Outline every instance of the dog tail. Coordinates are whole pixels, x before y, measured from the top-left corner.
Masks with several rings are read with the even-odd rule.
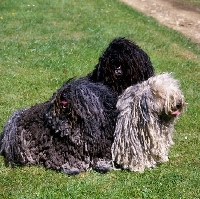
[[[15,161],[14,161],[16,157],[15,156],[16,146],[17,148],[16,138],[17,126],[18,120],[21,116],[24,110],[19,110],[15,112],[14,112],[12,116],[10,117],[5,126],[0,138],[0,155],[2,155],[4,156],[6,165],[10,165],[12,166]]]

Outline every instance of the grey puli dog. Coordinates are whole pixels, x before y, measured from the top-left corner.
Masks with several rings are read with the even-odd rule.
[[[119,98],[116,106],[119,112],[114,135],[114,141],[111,148],[113,163],[121,168],[142,172],[147,168],[152,168],[161,163],[169,161],[168,155],[170,147],[174,144],[173,137],[174,125],[178,117],[184,110],[186,106],[185,98],[180,89],[179,82],[168,73],[156,75],[143,82],[127,88]]]

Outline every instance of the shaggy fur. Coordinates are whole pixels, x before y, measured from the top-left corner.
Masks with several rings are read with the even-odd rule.
[[[128,87],[146,80],[150,77],[154,75],[154,70],[149,57],[143,50],[132,41],[125,38],[115,38],[109,45],[105,51],[99,59],[99,61],[92,73],[88,75],[90,80],[94,82],[101,82],[106,85],[110,87],[115,92],[119,95]]]
[[[132,171],[138,171],[142,172],[146,168],[155,167],[157,163],[168,161],[168,157],[169,147],[173,144],[172,137],[172,133],[174,129],[174,124],[178,115],[182,112],[185,106],[185,101],[178,84],[177,80],[173,79],[170,74],[166,73],[149,78],[148,80],[134,86],[127,88],[123,94],[119,98],[117,104],[117,108],[120,112],[118,116],[114,137],[114,142],[112,146],[112,158],[114,163],[122,168],[131,170]]]
[[[73,174],[93,168],[101,172],[105,172],[111,167],[111,147],[114,140],[113,136],[117,113],[115,108],[117,97],[115,94],[119,95],[129,86],[145,80],[154,75],[153,67],[147,54],[130,40],[123,38],[118,38],[113,40],[100,58],[93,72],[86,77],[78,80],[68,82],[61,87],[53,96],[49,101],[24,109],[15,112],[8,121],[1,136],[0,143],[0,152],[5,158],[7,165],[40,165],[57,170],[63,170],[69,174]]]
[[[113,136],[116,116],[116,106],[117,99],[113,92],[100,83],[93,83],[87,80],[87,78],[83,78],[78,80],[69,81],[58,90],[49,101],[21,110],[15,112],[8,121],[5,127],[0,140],[0,152],[5,158],[7,165],[41,165],[47,168],[58,170],[62,170],[68,174],[75,174],[92,168],[104,173],[111,167],[111,147],[114,139]]]

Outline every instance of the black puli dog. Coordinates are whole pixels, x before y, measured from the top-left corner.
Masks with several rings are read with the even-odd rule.
[[[140,47],[130,40],[125,38],[120,37],[113,40],[109,45],[100,58],[98,63],[95,67],[94,71],[88,75],[90,80],[94,82],[101,82],[106,85],[110,87],[115,92],[119,95],[128,87],[146,80],[150,77],[154,76],[154,69],[151,62],[149,57]]]
[[[91,168],[101,172],[107,171],[111,166],[111,148],[114,138],[113,138],[116,116],[117,115],[115,106],[117,99],[112,90],[101,83],[93,83],[86,78],[81,78],[77,80],[71,80],[64,84],[53,96],[49,101],[35,105],[29,108],[16,111],[11,117],[6,124],[0,139],[0,154],[4,156],[7,165],[39,165],[60,171],[61,170],[68,174],[76,174]]]

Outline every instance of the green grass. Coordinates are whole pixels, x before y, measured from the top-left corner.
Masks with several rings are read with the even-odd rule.
[[[171,0],[178,3],[179,4],[189,5],[194,6],[200,6],[200,4],[199,0]]]
[[[0,111],[1,115],[0,126],[1,131],[7,120],[14,110],[45,101],[69,78],[75,76],[80,77],[90,72],[98,61],[98,57],[112,39],[119,36],[124,36],[133,40],[147,52],[151,59],[157,73],[169,71],[173,73],[175,77],[179,79],[188,104],[188,109],[180,118],[175,128],[174,138],[175,144],[171,149],[169,156],[170,161],[142,174],[124,171],[112,171],[107,174],[102,175],[92,171],[75,176],[70,177],[64,174],[36,167],[18,167],[13,169],[5,167],[2,155],[0,159],[0,198],[5,199],[40,198],[44,199],[79,198],[146,198],[150,199],[161,198],[200,198],[200,139],[199,135],[200,129],[200,47],[182,35],[159,24],[155,21],[115,0],[51,0],[32,0],[28,1],[22,0],[0,0],[0,79],[1,83],[0,98]]]

